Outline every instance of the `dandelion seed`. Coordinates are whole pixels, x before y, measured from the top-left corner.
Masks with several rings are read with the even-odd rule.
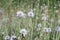
[[[10,40],[10,36],[6,35],[8,36],[5,36],[5,40]]]
[[[34,14],[31,10],[29,13],[28,11],[28,16],[33,18],[34,16]]]
[[[51,28],[44,28],[43,31],[46,32],[51,32]]]
[[[41,24],[40,22],[37,26],[37,31],[41,30]]]
[[[16,40],[18,38],[14,35],[10,37],[12,38],[9,40]]]
[[[26,14],[24,12],[20,11],[18,11],[17,14],[18,18],[19,17],[25,18]]]
[[[27,32],[27,30],[25,29],[21,29],[20,32],[24,37],[26,36]]]
[[[38,29],[39,28],[42,26],[40,22],[38,25]]]

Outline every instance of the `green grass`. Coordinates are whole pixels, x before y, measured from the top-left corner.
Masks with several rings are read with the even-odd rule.
[[[50,0],[50,1],[49,0],[12,0],[12,1],[11,0],[0,0],[0,10],[1,10],[1,7],[3,9],[2,11],[3,11],[3,14],[1,15],[1,13],[0,14],[1,16],[0,16],[0,40],[2,40],[2,34],[1,34],[2,32],[6,32],[4,34],[5,37],[8,33],[10,37],[12,35],[15,34],[16,36],[19,36],[20,38],[19,40],[60,40],[60,32],[55,32],[54,29],[56,26],[60,26],[60,23],[58,23],[58,20],[60,20],[60,11],[58,13],[56,13],[56,10],[60,10],[59,6],[60,2],[55,0]],[[26,18],[20,18],[16,16],[16,12],[20,10],[24,12],[27,14],[30,10],[33,9],[33,11],[35,15],[34,18],[30,18],[30,17],[26,16]],[[24,28],[28,30],[28,34],[26,36],[25,39],[22,39],[22,37],[20,33],[20,29]],[[49,27],[52,28],[52,32],[47,34],[43,32],[43,29],[44,27]],[[42,13],[44,13],[49,16],[47,21],[43,21],[41,19],[42,18]],[[42,27],[40,31],[37,31],[37,24],[40,23],[42,24]],[[48,7],[47,9],[44,10],[41,9],[41,7],[43,4],[46,4]],[[54,22],[50,22],[51,19],[53,19],[54,20]],[[48,10],[48,12],[46,13],[43,11]],[[37,16],[39,19],[36,19]],[[55,9],[54,7],[56,7]],[[3,10],[4,10],[4,11]],[[42,36],[41,36],[42,35]]]

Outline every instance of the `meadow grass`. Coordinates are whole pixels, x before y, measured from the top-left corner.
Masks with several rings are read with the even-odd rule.
[[[6,35],[12,36],[12,35],[16,35],[17,36],[17,38],[19,37],[19,39],[18,40],[60,40],[60,32],[55,31],[55,30],[57,26],[60,26],[60,22],[57,21],[60,20],[60,1],[57,1],[57,0],[0,0],[0,40],[4,40],[4,38]],[[26,14],[26,18],[21,18],[16,16],[17,15],[17,11],[23,11]],[[22,38],[22,35],[20,34],[20,30],[24,28],[27,29],[28,32],[27,35],[25,36],[25,38]],[[52,30],[52,31],[47,33],[43,31],[43,28],[45,28],[45,27],[50,27]],[[30,10],[33,10],[33,13],[34,13],[34,17],[32,18],[31,17],[28,17],[28,13]],[[48,16],[48,20],[42,20],[42,14],[46,14],[46,16]],[[40,22],[42,26],[39,31],[37,26]],[[46,9],[43,9],[44,7],[47,6],[47,8]],[[4,36],[2,34],[4,32]],[[43,6],[43,7],[42,6]],[[42,8],[41,7],[42,7]]]

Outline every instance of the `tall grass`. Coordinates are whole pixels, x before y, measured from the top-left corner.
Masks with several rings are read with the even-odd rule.
[[[20,37],[19,40],[60,40],[60,32],[56,32],[55,29],[57,26],[60,26],[60,23],[57,21],[60,20],[60,8],[59,4],[60,6],[60,1],[54,0],[0,0],[0,40],[4,40],[4,38],[6,35],[12,36],[13,35],[17,35],[15,36]],[[34,18],[29,18],[31,17],[26,16],[26,18],[20,18],[16,16],[17,11],[22,11],[27,14],[29,14],[27,13],[31,10],[33,10],[34,16],[35,14]],[[26,38],[22,38],[22,35],[20,34],[20,30],[23,28],[27,29],[28,32],[26,36],[24,37]],[[51,32],[47,33],[44,32],[43,29],[44,28],[46,27],[49,27],[53,30]],[[48,20],[42,21],[44,20],[40,20],[42,19],[42,15],[43,13],[47,15],[46,16],[48,15]],[[42,25],[42,26],[41,30],[37,31],[38,29],[37,25],[39,24],[40,22]],[[42,10],[46,5],[47,7],[47,8],[43,10]],[[4,37],[3,37],[2,33],[4,32]],[[41,9],[41,6],[45,6],[43,7]],[[51,23],[51,21],[52,21],[52,22]]]

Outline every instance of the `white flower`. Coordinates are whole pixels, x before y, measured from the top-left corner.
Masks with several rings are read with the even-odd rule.
[[[10,38],[11,37],[7,35],[6,37],[5,35],[5,40],[9,40]]]
[[[18,11],[17,14],[18,18],[19,17],[25,18],[26,14],[24,12],[20,11]]]
[[[56,29],[57,32],[60,32],[60,26],[57,26]]]
[[[51,32],[51,28],[47,28],[47,27],[42,30],[45,32]]]
[[[18,38],[14,35],[10,37],[12,38],[9,40],[15,40],[13,39]]]
[[[40,22],[38,25],[38,29],[39,28],[42,26]]]
[[[47,16],[43,16],[42,19],[43,20],[47,20],[49,18]]]
[[[29,18],[30,17],[34,17],[34,13],[31,11],[29,12],[28,13]]]
[[[37,26],[37,31],[41,30],[41,24],[40,22]]]
[[[21,29],[20,32],[22,34],[25,36],[27,34],[27,30],[25,29]]]

